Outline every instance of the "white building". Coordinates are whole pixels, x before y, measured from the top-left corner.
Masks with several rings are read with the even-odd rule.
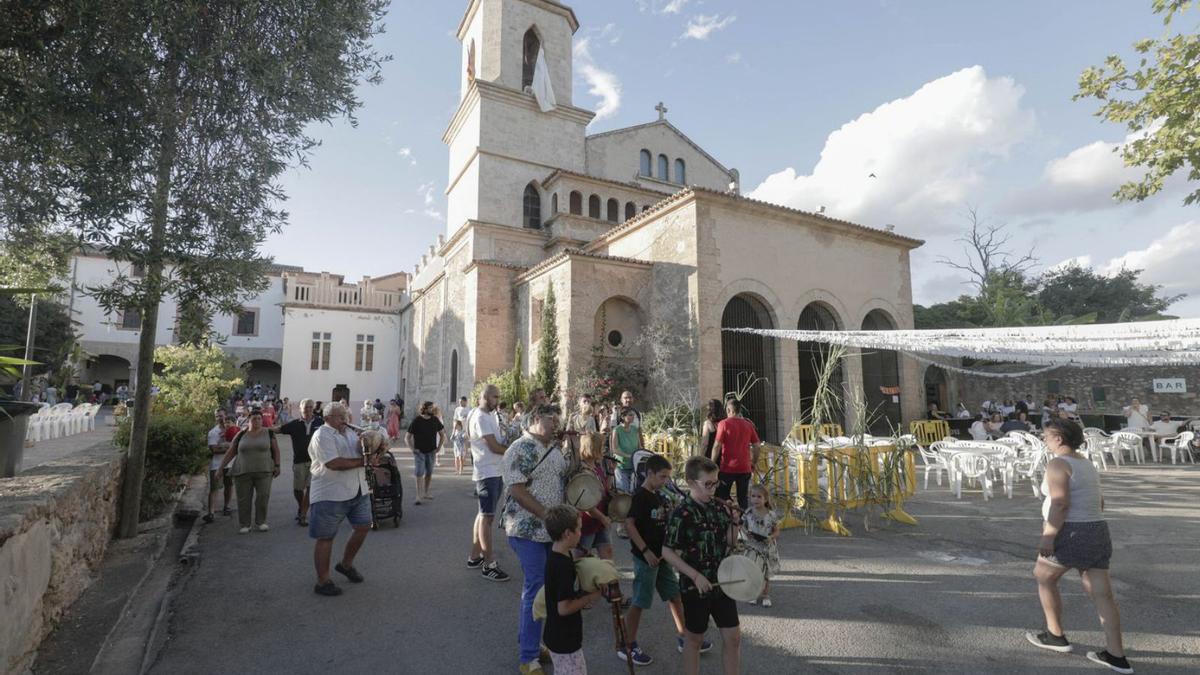
[[[268,287],[244,305],[240,313],[214,315],[210,326],[224,348],[246,372],[248,382],[270,385],[293,400],[308,397],[315,400],[389,398],[400,392],[399,371],[400,309],[407,300],[405,275],[394,275],[348,283],[340,275],[307,272],[296,266],[273,265],[268,272]],[[98,380],[111,391],[123,384],[133,384],[142,322],[137,311],[107,313],[82,290],[112,282],[121,264],[96,251],[85,251],[77,255],[72,263],[75,289],[71,303],[86,359],[81,369],[81,381],[91,383]],[[160,303],[156,345],[175,344],[179,306],[174,298],[166,298]]]

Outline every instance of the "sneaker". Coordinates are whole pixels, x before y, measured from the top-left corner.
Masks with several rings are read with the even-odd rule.
[[[510,576],[499,568],[497,563],[494,562],[489,565],[483,566],[481,574],[485,579],[498,582],[505,582],[509,580]]]
[[[1048,631],[1044,631],[1036,634],[1031,631],[1025,633],[1026,639],[1032,644],[1038,647],[1062,653],[1071,652],[1073,648],[1064,635],[1053,635]]]
[[[640,666],[647,666],[653,663],[653,658],[644,653],[636,642],[631,645],[629,650],[632,655],[632,660],[635,665]],[[619,659],[625,662],[629,661],[629,657],[624,649],[617,649],[616,654]]]
[[[414,502],[415,505],[420,505],[422,504],[422,500],[420,498],[416,498]]]
[[[709,639],[704,639],[700,649],[700,653],[705,653],[709,651],[713,648],[713,644]],[[685,640],[684,636],[677,636],[677,651],[680,653],[684,652]]]
[[[471,569],[476,569],[482,566],[484,562],[483,556],[478,558],[469,558],[466,562],[466,566]]]
[[[239,534],[246,534],[250,532],[251,528],[247,527],[243,527],[239,529]]]
[[[339,563],[335,565],[335,571],[347,577],[347,579],[354,583],[361,583],[364,581],[364,577],[353,567],[345,567],[343,564]]]
[[[1091,661],[1106,666],[1116,672],[1129,675],[1135,672],[1126,657],[1117,657],[1110,654],[1106,651],[1094,652],[1088,651],[1086,657]]]
[[[767,596],[765,596],[760,599],[760,603],[762,607],[767,608],[772,607],[772,600]]]
[[[257,529],[261,532],[265,532],[269,530],[269,528],[268,524],[264,523],[258,525]]]
[[[519,673],[522,675],[537,675],[545,673],[542,666],[537,660],[529,663],[520,664],[519,669]]]
[[[342,594],[342,589],[338,587],[331,580],[321,584],[314,585],[314,592],[317,594],[333,597]]]

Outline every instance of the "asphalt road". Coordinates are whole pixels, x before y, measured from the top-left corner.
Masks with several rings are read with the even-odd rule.
[[[339,580],[346,593],[335,599],[313,594],[312,543],[292,519],[296,509],[286,472],[274,483],[268,533],[237,534],[235,518],[220,518],[201,533],[201,562],[175,602],[169,624],[170,638],[151,671],[157,673],[287,672],[494,673],[516,672],[520,568],[500,535],[500,564],[514,576],[510,583],[491,583],[465,567],[475,503],[468,476],[456,477],[446,458],[434,477],[434,502],[414,506],[409,451],[396,449],[406,480],[405,516],[398,530],[386,525],[369,536],[357,563],[367,582],[356,585]],[[780,545],[784,568],[772,582],[773,609],[740,604],[743,629],[743,671],[771,673],[991,673],[1096,671],[1082,653],[1102,645],[1098,620],[1076,577],[1064,581],[1065,621],[1077,653],[1064,655],[1035,650],[1024,641],[1023,631],[1041,628],[1041,614],[1030,572],[1040,525],[1039,503],[1024,484],[1015,497],[984,502],[978,491],[958,500],[945,487],[922,491],[905,506],[921,523],[913,528],[871,518],[868,532],[859,517],[847,518],[854,537],[787,530]],[[1193,673],[1200,670],[1200,484],[1200,467],[1126,467],[1103,474],[1115,549],[1113,572],[1130,657],[1139,673]],[[614,655],[611,616],[606,605],[585,611],[585,652],[591,673],[622,673],[625,667]],[[657,661],[639,672],[678,672],[679,661],[668,611],[658,603],[644,618],[640,643]],[[616,560],[629,578],[631,558],[621,539]],[[703,658],[703,672],[721,672],[716,649]],[[335,559],[347,534],[343,531],[336,544]]]

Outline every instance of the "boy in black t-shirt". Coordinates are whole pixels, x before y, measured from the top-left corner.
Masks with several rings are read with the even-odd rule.
[[[581,610],[601,595],[600,591],[585,594],[577,590],[575,564],[570,552],[578,544],[581,534],[582,522],[579,512],[571,505],[561,504],[548,509],[544,518],[546,529],[553,542],[546,564],[544,585],[545,591],[546,616],[543,629],[543,643],[550,652],[555,675],[571,675],[587,673],[582,648],[583,632]]]
[[[740,651],[740,629],[736,603],[718,587],[712,585],[717,582],[717,569],[736,541],[737,524],[726,510],[712,500],[719,483],[717,465],[705,457],[691,457],[684,467],[690,494],[669,515],[663,547],[663,558],[679,571],[681,578],[681,594],[687,638],[683,652],[683,670],[688,675],[699,674],[699,655],[704,633],[711,617],[720,630],[722,641],[722,658],[725,673],[739,673]]]
[[[633,496],[631,506],[625,522],[634,560],[634,576],[631,606],[626,616],[628,642],[634,663],[640,666],[649,665],[654,660],[637,645],[637,635],[642,612],[652,606],[654,591],[658,591],[659,597],[668,604],[678,632],[677,649],[683,650],[684,617],[678,577],[671,566],[662,562],[662,544],[665,534],[667,520],[672,508],[671,502],[659,492],[671,478],[671,464],[666,458],[656,454],[645,460],[646,478]],[[701,651],[711,650],[712,644],[705,642]],[[625,652],[618,647],[618,657],[625,659]]]

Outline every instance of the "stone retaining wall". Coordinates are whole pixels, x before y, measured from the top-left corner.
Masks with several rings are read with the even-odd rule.
[[[112,537],[117,522],[123,455],[108,442],[34,468],[13,478],[0,479],[0,618],[0,672],[21,673],[31,666],[38,647],[60,616],[83,592],[92,581]]]

